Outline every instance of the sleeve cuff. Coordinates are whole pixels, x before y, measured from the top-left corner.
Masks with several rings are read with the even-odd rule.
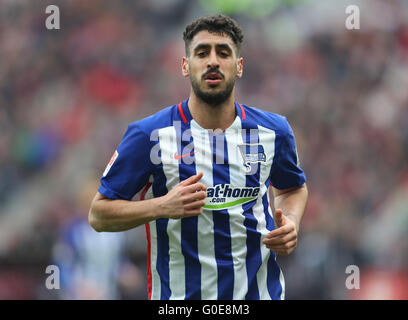
[[[281,190],[286,189],[297,187],[301,187],[305,182],[306,184],[306,178],[303,174],[295,183],[287,184],[272,184],[274,188]]]
[[[105,187],[102,185],[100,185],[99,189],[98,187],[98,192],[100,193],[106,197],[113,200],[118,199],[130,200],[129,198],[122,195]]]

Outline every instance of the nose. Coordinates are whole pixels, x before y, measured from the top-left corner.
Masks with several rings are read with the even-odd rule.
[[[209,56],[209,61],[208,59],[207,67],[211,69],[215,68],[219,68],[219,64],[216,52],[214,51],[216,50],[212,50]]]

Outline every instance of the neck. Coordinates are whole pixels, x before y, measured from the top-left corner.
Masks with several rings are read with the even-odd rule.
[[[219,129],[224,130],[231,126],[234,121],[236,117],[236,110],[234,102],[234,89],[229,97],[226,101],[219,105],[209,105],[201,100],[191,91],[188,103],[189,110],[193,118],[202,128],[207,129],[213,129],[211,130]]]

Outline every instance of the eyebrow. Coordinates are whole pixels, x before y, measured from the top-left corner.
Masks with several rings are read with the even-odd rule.
[[[194,51],[195,53],[201,49],[205,49],[206,50],[211,48],[211,45],[207,44],[198,44],[194,49]],[[215,45],[216,49],[224,49],[228,51],[228,52],[232,52],[232,51],[231,47],[227,44],[217,44]]]

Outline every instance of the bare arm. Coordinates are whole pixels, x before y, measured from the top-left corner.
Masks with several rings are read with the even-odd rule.
[[[161,197],[139,201],[130,201],[118,199],[116,200],[108,199],[98,192],[92,202],[88,217],[90,225],[98,232],[105,231],[114,232],[127,230],[160,218],[171,218],[176,219],[189,216],[199,215],[202,211],[202,207],[205,203],[206,191],[206,186],[199,181],[204,174],[200,173],[189,178],[183,181],[165,195]]]
[[[299,228],[305,211],[308,197],[308,192],[306,184],[304,184],[300,187],[292,188],[281,190],[273,188],[274,196],[275,213],[274,217],[276,228],[267,235],[263,242],[268,248],[279,254],[287,255],[294,251],[297,245]]]
[[[308,192],[306,184],[304,184],[300,187],[281,190],[273,188],[274,198],[274,205],[276,209],[281,209],[284,215],[291,219],[295,221],[297,233],[299,230],[300,224],[304,214],[306,207],[308,196]]]

